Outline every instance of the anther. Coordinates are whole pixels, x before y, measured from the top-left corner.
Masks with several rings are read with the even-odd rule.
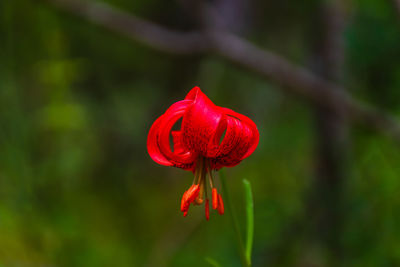
[[[213,209],[217,209],[218,207],[218,195],[217,190],[218,189],[214,188],[212,190],[212,207]]]
[[[188,190],[184,192],[181,202],[181,211],[184,212],[184,216],[186,216],[190,205],[197,197],[199,193],[200,187],[199,189],[199,185],[192,185]]]
[[[192,185],[187,192],[187,201],[190,203],[194,201],[194,199],[196,199],[199,193],[200,189],[199,185],[197,184],[193,185]]]
[[[181,204],[181,211],[184,212],[187,208],[186,209],[187,197],[187,191],[185,191],[182,197]]]

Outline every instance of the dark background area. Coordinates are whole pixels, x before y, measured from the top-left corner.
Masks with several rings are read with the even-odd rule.
[[[241,266],[228,216],[212,215],[209,222],[204,220],[203,208],[193,208],[185,219],[179,209],[182,194],[192,182],[193,173],[155,164],[147,154],[146,139],[151,125],[171,104],[184,98],[192,87],[199,86],[215,104],[230,108],[251,118],[260,129],[260,142],[254,154],[235,167],[226,170],[230,190],[240,221],[244,225],[244,198],[241,181],[244,177],[252,183],[255,205],[255,234],[253,256],[253,266],[400,266],[400,156],[398,144],[365,126],[354,124],[283,90],[280,85],[246,71],[211,54],[189,55],[170,55],[153,49],[64,11],[45,1],[21,0],[2,0],[0,4],[0,266],[208,266],[206,258],[214,259],[223,266]],[[263,48],[273,51],[294,63],[309,68],[325,79],[344,85],[347,91],[356,98],[400,116],[400,14],[395,7],[395,1],[354,0],[350,1],[290,0],[271,1],[219,0],[214,3],[224,27]],[[139,0],[106,0],[111,6],[170,28],[184,31],[198,29],[201,25],[196,18],[197,11],[185,1]]]

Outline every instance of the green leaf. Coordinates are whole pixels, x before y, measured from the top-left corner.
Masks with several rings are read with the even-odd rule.
[[[251,261],[252,249],[254,233],[254,205],[252,192],[251,185],[249,181],[243,178],[243,182],[245,193],[246,215],[246,231],[247,237],[246,235],[245,253],[247,262],[251,267]]]

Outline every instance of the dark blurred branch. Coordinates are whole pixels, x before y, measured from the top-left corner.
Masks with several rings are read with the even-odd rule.
[[[344,190],[349,171],[348,167],[350,147],[347,119],[321,107],[315,107],[315,130],[316,135],[315,142],[316,146],[315,163],[315,176],[311,193],[308,200],[306,211],[310,219],[308,224],[312,225],[310,231],[312,239],[328,250],[334,266],[340,264],[344,253],[342,241],[344,223],[345,219]],[[343,40],[346,23],[345,15],[343,6],[339,0],[316,2],[312,21],[311,45],[311,67],[320,77],[338,83],[342,80],[345,54]],[[336,88],[336,90],[344,90],[344,88]]]
[[[395,7],[399,17],[400,17],[400,0],[393,0],[394,4]]]
[[[226,60],[264,77],[275,81],[282,85],[282,89],[300,96],[316,105],[324,107],[340,114],[347,118],[359,121],[367,126],[384,133],[400,142],[400,126],[397,121],[388,114],[358,102],[338,86],[319,78],[310,71],[304,68],[296,66],[283,58],[271,52],[259,48],[247,41],[223,31],[212,31],[204,33],[183,33],[167,29],[106,5],[91,1],[63,0],[38,0],[50,3],[61,9],[72,13],[111,30],[119,33],[161,51],[176,54],[193,54],[211,51]]]
[[[388,114],[363,104],[355,100],[339,86],[321,79],[309,71],[304,68],[295,66],[279,56],[265,50],[262,50],[250,43],[235,36],[225,33],[214,33],[214,42],[213,47],[222,58],[234,63],[262,76],[275,81],[284,86],[280,88],[300,96],[316,105],[325,107],[346,117],[346,118],[359,121],[367,126],[383,132],[400,142],[400,126],[396,120]]]
[[[114,8],[106,4],[93,1],[71,0],[39,0],[41,1],[48,2],[61,9],[82,17],[96,24],[103,26],[108,29],[119,33],[153,48],[164,52],[176,54],[190,54],[202,52],[206,51],[206,44],[202,34],[198,33],[182,33],[163,28],[150,22],[146,21]]]

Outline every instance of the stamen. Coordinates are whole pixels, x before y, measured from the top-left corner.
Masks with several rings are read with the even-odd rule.
[[[219,211],[217,212],[221,215],[224,214],[224,205],[222,197],[214,186],[212,170],[211,171],[209,159],[199,157],[196,166],[195,171],[195,175],[193,183],[189,189],[185,191],[182,197],[181,204],[181,210],[183,213],[184,217],[186,217],[191,203],[195,205],[199,205],[203,203],[205,198],[205,212],[206,220],[209,221],[210,211],[209,200],[207,194],[206,179],[208,174],[209,178],[210,186],[212,190],[211,194],[212,200],[212,208]]]
[[[206,219],[208,222],[209,218],[209,200],[207,197],[205,205],[205,213]]]
[[[193,202],[196,197],[198,196],[200,189],[199,185],[197,183],[196,185],[192,185],[187,192],[187,200],[189,203]]]
[[[184,212],[184,216],[186,216],[191,203],[196,199],[199,193],[200,187],[199,189],[199,185],[192,185],[188,190],[184,192],[181,202],[181,211]]]
[[[187,191],[185,191],[182,197],[181,204],[181,210],[183,213],[186,209],[187,195]]]
[[[222,197],[219,193],[218,195],[218,211],[220,215],[224,214],[224,204],[223,202]]]
[[[212,207],[214,210],[218,208],[218,195],[217,190],[216,188],[212,188]]]

